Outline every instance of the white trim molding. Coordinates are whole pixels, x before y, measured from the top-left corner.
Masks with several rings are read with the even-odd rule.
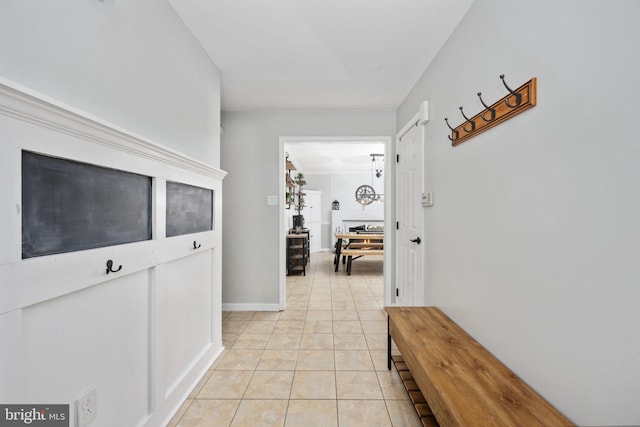
[[[0,114],[86,140],[128,153],[187,170],[216,179],[222,179],[226,176],[226,172],[196,160],[104,121],[21,86],[0,77]]]
[[[280,307],[279,304],[268,304],[246,303],[222,303],[222,311],[231,311],[229,312],[238,311],[280,311]]]

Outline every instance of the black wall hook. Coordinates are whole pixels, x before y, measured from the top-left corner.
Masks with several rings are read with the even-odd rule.
[[[484,116],[484,112],[480,115],[482,119],[486,122],[489,122],[495,119],[496,114],[496,110],[487,105],[486,105],[481,96],[481,92],[478,92],[477,95],[479,97],[480,101],[485,108],[486,109],[490,112],[490,119],[485,118]]]
[[[452,140],[451,136],[448,136],[449,140],[453,141],[457,140],[459,135],[458,131],[451,127],[448,121],[448,118],[446,118],[444,119],[447,124],[447,125],[449,128],[454,134],[454,138]]]
[[[507,85],[504,79],[505,75],[503,73],[500,77],[504,85],[509,92],[516,97],[516,104],[514,105],[510,104],[508,99],[509,98],[505,99],[505,104],[511,108],[515,108],[519,106],[520,105],[522,100],[522,96],[521,94],[514,91]]]
[[[112,260],[108,260],[106,263],[107,268],[106,269],[106,274],[113,273],[120,271],[122,269],[122,265],[121,265],[115,270],[113,270],[113,262]]]
[[[471,132],[475,130],[475,122],[470,119],[464,114],[462,105],[459,108],[463,117],[471,124],[471,129],[467,129],[466,125],[462,127],[467,132]]]
[[[197,244],[195,240],[193,242],[193,249],[196,250],[194,249],[199,249],[201,246],[201,244]]]

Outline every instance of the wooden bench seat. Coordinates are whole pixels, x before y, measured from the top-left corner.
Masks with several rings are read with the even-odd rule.
[[[385,250],[381,249],[345,249],[341,251],[341,254],[347,256],[355,256],[376,255],[383,255]]]
[[[391,339],[395,342],[402,357],[440,426],[518,426],[563,427],[574,425],[530,387],[436,307],[387,307],[389,336],[388,343],[389,369],[391,369]]]
[[[342,256],[346,256],[347,260],[346,267],[348,275],[351,275],[351,269],[352,261],[363,256],[372,255],[384,255],[384,249],[348,249],[344,249],[340,252]]]
[[[384,243],[380,242],[346,242],[348,243],[343,243],[342,246],[343,250],[347,249],[351,249],[374,248],[384,248]]]

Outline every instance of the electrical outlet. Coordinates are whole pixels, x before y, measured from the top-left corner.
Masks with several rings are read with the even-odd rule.
[[[97,410],[96,389],[92,388],[83,394],[76,402],[76,427],[85,427],[92,421],[96,418]]]

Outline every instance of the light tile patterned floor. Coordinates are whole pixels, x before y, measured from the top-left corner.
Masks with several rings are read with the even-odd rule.
[[[383,288],[382,257],[366,257],[354,262],[352,275],[333,271],[333,255],[329,253],[313,254],[306,276],[287,276],[287,310],[282,312],[223,312],[223,340],[226,350],[212,366],[184,403],[169,425],[175,427],[212,426],[250,426],[320,427],[421,426],[396,370],[388,371],[386,364],[386,319],[383,309]]]

